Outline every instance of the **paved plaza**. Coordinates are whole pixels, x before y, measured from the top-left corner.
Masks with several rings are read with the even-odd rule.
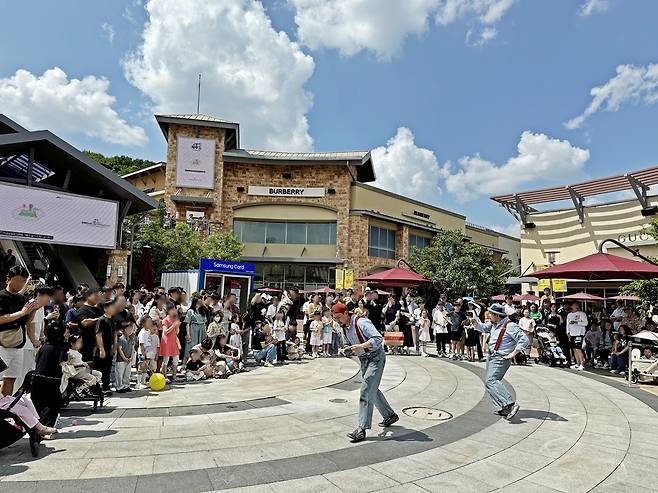
[[[506,378],[523,408],[510,423],[493,414],[482,383],[483,363],[457,363],[445,359],[396,356],[389,357],[381,388],[402,419],[388,431],[373,430],[366,441],[353,446],[344,435],[354,428],[360,380],[356,361],[345,358],[306,360],[277,368],[260,368],[222,380],[189,384],[162,392],[140,391],[127,396],[108,398],[105,408],[94,414],[84,404],[75,404],[62,419],[58,438],[42,443],[39,459],[33,459],[24,440],[0,452],[0,492],[62,491],[143,492],[157,491],[194,492],[221,490],[260,492],[309,491],[450,491],[637,492],[658,490],[657,396],[642,389],[625,387],[618,379],[538,366],[512,367]]]

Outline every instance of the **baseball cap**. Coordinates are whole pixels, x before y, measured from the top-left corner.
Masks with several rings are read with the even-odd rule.
[[[332,313],[337,314],[343,314],[348,313],[348,308],[345,304],[341,303],[337,303],[332,306],[331,311]]]

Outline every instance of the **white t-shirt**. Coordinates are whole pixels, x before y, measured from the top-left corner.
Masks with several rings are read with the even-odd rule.
[[[280,304],[276,306],[274,304],[270,304],[267,309],[266,316],[269,319],[274,320],[276,314],[280,306]]]
[[[518,324],[521,329],[525,332],[529,333],[533,333],[535,328],[535,322],[534,320],[530,318],[523,317],[519,319]]]
[[[516,313],[516,309],[513,305],[505,304],[504,305],[505,313],[508,315],[512,315]]]
[[[625,323],[626,319],[625,313],[623,308],[617,308],[612,312],[611,316],[617,318],[622,318],[620,319],[622,320],[613,322],[613,327],[615,331],[618,331],[619,327],[624,323]]]
[[[38,341],[40,339],[44,329],[45,315],[44,307],[41,307],[35,311],[31,324],[34,324],[35,330],[35,336]],[[23,349],[28,349],[32,350],[35,349],[30,338],[26,336],[25,345],[24,343]]]
[[[566,326],[568,334],[573,337],[576,336],[584,336],[586,332],[586,328],[588,323],[587,317],[585,313],[581,311],[572,312],[567,315],[567,322]]]
[[[151,334],[147,329],[142,329],[138,336],[138,340],[140,345],[139,352],[144,356],[149,359],[154,359],[157,354],[157,349],[159,346],[159,336],[156,334]],[[142,344],[144,347],[144,353],[142,353],[141,346]]]

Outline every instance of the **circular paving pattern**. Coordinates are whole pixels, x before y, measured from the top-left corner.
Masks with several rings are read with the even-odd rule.
[[[372,491],[390,489],[410,491],[518,491],[530,488],[536,491],[653,491],[658,483],[656,472],[658,417],[650,394],[640,394],[579,373],[538,366],[512,368],[506,377],[522,408],[511,423],[493,414],[481,381],[484,364],[456,363],[438,358],[388,357],[381,388],[402,419],[391,429],[372,429],[364,443],[350,444],[344,435],[355,427],[360,379],[356,362],[345,358],[305,361],[280,368],[259,368],[231,379],[186,385],[158,394],[147,391],[108,399],[107,408],[96,414],[85,412],[86,405],[76,404],[78,417],[64,416],[59,438],[42,444],[40,459],[33,460],[24,441],[0,451],[0,491],[177,491],[194,492],[242,488],[246,491]]]

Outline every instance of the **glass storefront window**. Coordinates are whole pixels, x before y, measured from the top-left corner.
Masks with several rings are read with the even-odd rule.
[[[285,269],[285,281],[286,285],[303,285],[305,282],[305,266],[297,264],[288,264]]]
[[[265,286],[269,286],[283,288],[289,288],[293,286],[311,290],[329,286],[332,287],[335,285],[335,267],[324,265],[300,264],[289,264],[285,266],[280,264],[260,263],[256,263],[256,271],[255,284],[256,288]]]
[[[395,257],[395,231],[371,225],[370,224],[369,229],[368,246],[369,244],[369,256],[394,259]]]
[[[307,223],[287,223],[287,231],[286,244],[306,244],[306,239]]]
[[[266,229],[266,243],[281,244],[285,244],[286,240],[286,223],[268,222]]]
[[[431,240],[430,238],[422,236],[410,234],[409,237],[409,246],[412,247],[412,246],[418,249],[426,248],[430,246]]]
[[[241,241],[245,243],[265,243],[266,231],[266,223],[262,222],[248,221],[244,221],[242,225],[242,237]]]

